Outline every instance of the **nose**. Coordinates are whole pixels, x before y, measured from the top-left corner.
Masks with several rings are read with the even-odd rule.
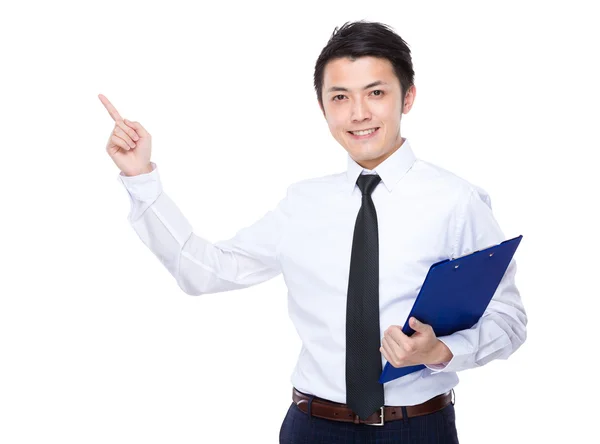
[[[364,104],[362,100],[358,100],[353,103],[352,109],[352,119],[353,123],[362,122],[366,120],[370,120],[371,116],[370,110],[369,110],[367,105]]]

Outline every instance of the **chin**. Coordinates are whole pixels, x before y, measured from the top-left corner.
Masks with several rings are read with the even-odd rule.
[[[354,160],[367,161],[378,159],[385,153],[379,151],[375,152],[372,150],[362,150],[360,151],[349,151]]]

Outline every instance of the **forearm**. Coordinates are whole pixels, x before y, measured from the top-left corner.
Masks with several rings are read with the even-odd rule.
[[[272,211],[252,226],[242,229],[231,239],[214,243],[193,233],[192,226],[171,198],[163,191],[158,175],[158,171],[132,177],[119,175],[130,196],[131,207],[128,219],[131,225],[145,245],[150,249],[176,280],[180,288],[187,294],[198,295],[239,289],[263,282],[279,274],[280,270],[275,257],[276,246],[280,235],[283,217],[280,211]]]
[[[471,368],[482,366],[495,359],[506,359],[518,349],[526,341],[527,331],[527,316],[521,300],[519,292],[514,283],[514,276],[516,272],[516,264],[513,258],[496,292],[484,314],[476,324],[469,329],[459,331],[447,336],[438,337],[438,340],[444,343],[453,355],[447,365],[428,365],[433,371],[459,371]]]
[[[437,365],[433,364],[428,365],[433,371],[450,371],[455,372],[485,365],[495,359],[506,359],[518,349],[524,342],[526,338],[526,314],[522,312],[515,319],[504,314],[496,313],[490,313],[480,319],[478,323],[470,329],[457,332],[450,335],[437,338],[446,345],[452,354],[452,358],[448,361],[443,361]]]

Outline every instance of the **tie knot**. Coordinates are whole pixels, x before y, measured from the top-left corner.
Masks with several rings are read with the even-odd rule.
[[[362,193],[363,197],[365,195],[370,196],[373,191],[377,185],[381,180],[380,176],[376,174],[361,174],[357,180],[357,184]]]

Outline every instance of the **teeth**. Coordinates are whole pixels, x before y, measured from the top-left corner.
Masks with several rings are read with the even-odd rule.
[[[372,128],[374,129],[371,129],[363,131],[351,132],[353,134],[358,135],[360,136],[369,134],[373,133],[376,129],[377,128]]]

